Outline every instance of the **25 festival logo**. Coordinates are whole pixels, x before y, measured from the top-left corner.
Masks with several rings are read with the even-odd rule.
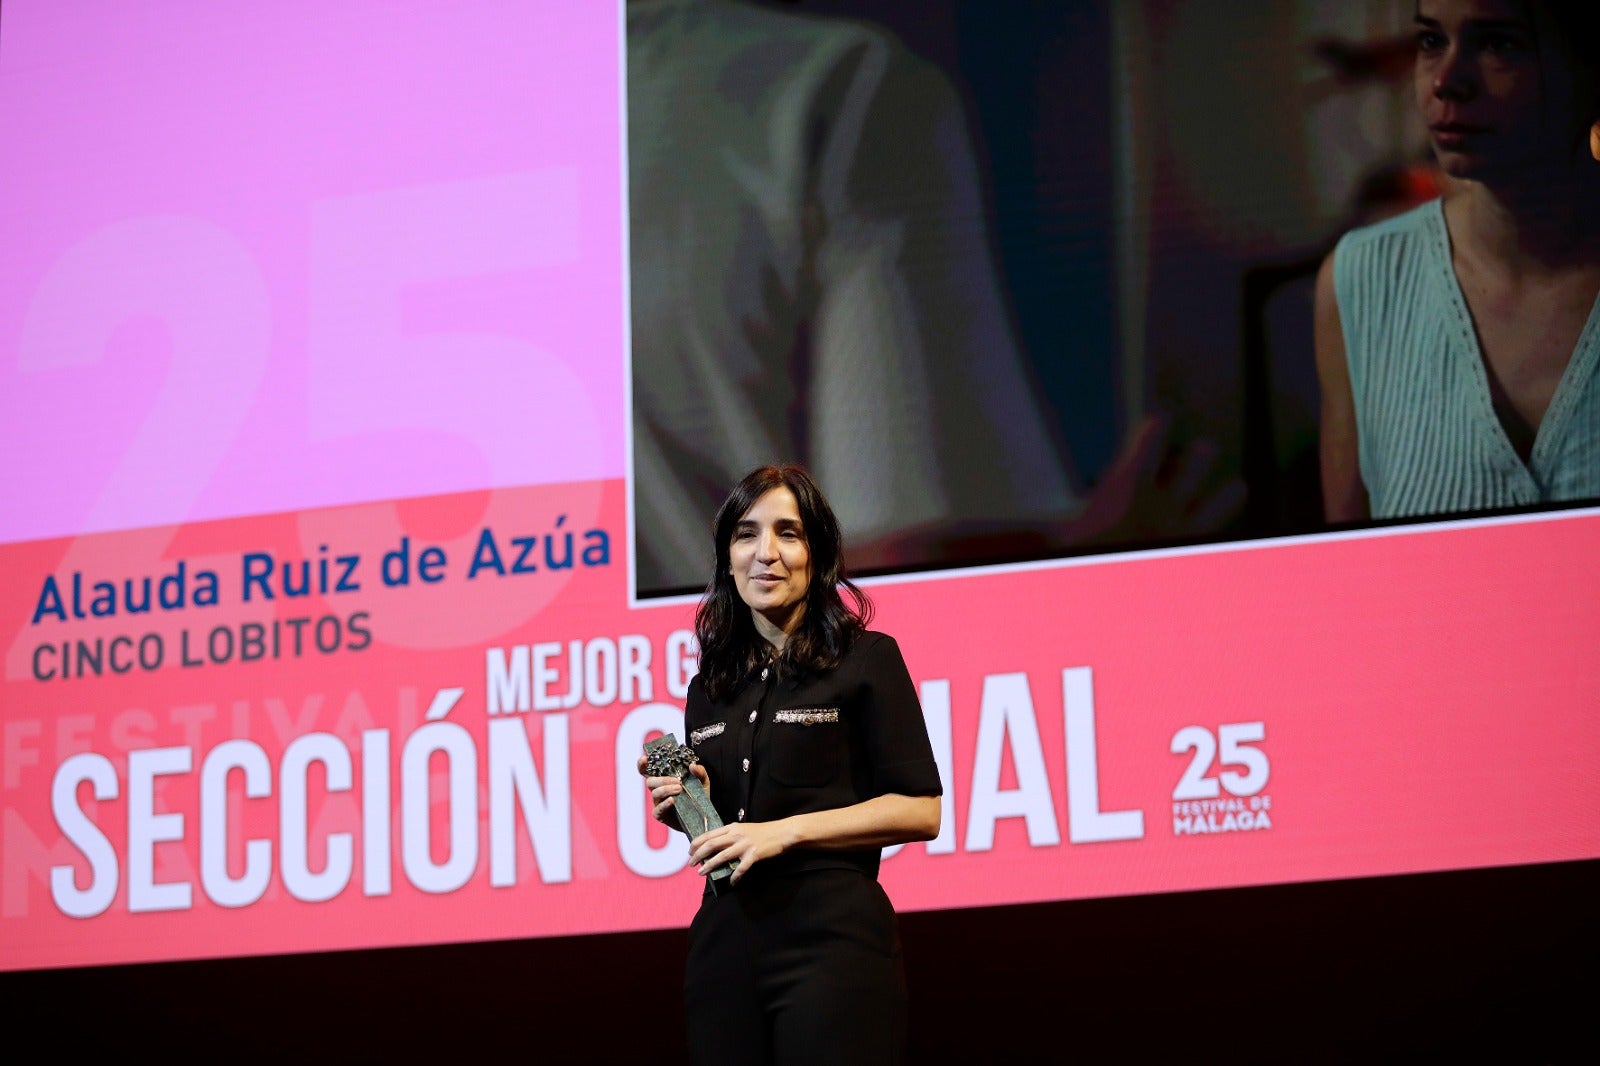
[[[1172,792],[1173,835],[1199,835],[1271,829],[1271,797],[1263,792],[1271,775],[1268,755],[1257,746],[1266,739],[1263,721],[1222,724],[1214,732],[1196,724],[1179,729],[1171,739],[1170,750],[1175,755],[1193,751],[1189,764]],[[1216,776],[1207,776],[1214,762],[1220,762],[1223,768]]]

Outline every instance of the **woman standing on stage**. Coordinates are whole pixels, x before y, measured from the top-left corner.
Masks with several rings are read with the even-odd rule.
[[[1459,191],[1403,215],[1347,234],[1324,265],[1317,288],[1316,347],[1323,392],[1322,467],[1325,514],[1330,521],[1461,512],[1600,497],[1600,149],[1600,5],[1593,0],[1418,0],[1415,93],[1438,160]]]
[[[703,767],[696,766],[725,825],[692,841],[691,859],[703,874],[737,860],[733,890],[706,891],[691,927],[684,991],[690,1048],[696,1063],[882,1063],[898,1061],[904,1050],[906,997],[893,909],[876,880],[882,847],[938,835],[941,786],[913,683],[893,638],[866,629],[871,603],[843,574],[840,531],[833,512],[811,478],[798,467],[763,467],[743,478],[723,505],[715,522],[716,571],[695,617],[701,667],[688,692],[684,726]],[[682,786],[673,778],[647,777],[657,819],[677,828],[673,803]]]

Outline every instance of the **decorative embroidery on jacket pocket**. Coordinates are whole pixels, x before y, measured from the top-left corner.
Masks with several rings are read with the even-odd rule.
[[[708,739],[721,735],[726,727],[726,723],[718,722],[693,731],[690,736],[690,745],[697,745]]]
[[[786,709],[775,712],[774,721],[778,723],[809,725],[838,722],[840,715],[838,708],[806,708],[804,709]]]

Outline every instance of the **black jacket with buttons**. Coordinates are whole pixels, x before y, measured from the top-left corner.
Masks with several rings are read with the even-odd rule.
[[[727,701],[711,702],[697,676],[690,684],[684,717],[688,741],[707,770],[713,803],[724,823],[772,821],[793,815],[841,808],[888,793],[916,796],[940,795],[942,789],[916,691],[896,642],[885,634],[868,631],[859,634],[839,666],[825,673],[780,677],[777,667],[767,667]],[[753,867],[750,876],[775,876],[798,870],[854,867],[876,878],[880,849],[858,851],[791,851]]]

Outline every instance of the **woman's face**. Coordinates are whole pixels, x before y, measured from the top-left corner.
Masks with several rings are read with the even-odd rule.
[[[803,617],[805,601],[811,579],[810,552],[796,499],[788,488],[779,486],[762,495],[735,526],[729,549],[732,573],[738,593],[753,613],[783,632],[790,633]]]
[[[1442,169],[1454,177],[1479,181],[1506,174],[1531,175],[1571,161],[1576,115],[1572,110],[1572,69],[1560,49],[1547,42],[1542,48],[1526,6],[1513,0],[1418,0],[1416,21],[1417,43],[1414,90]]]

